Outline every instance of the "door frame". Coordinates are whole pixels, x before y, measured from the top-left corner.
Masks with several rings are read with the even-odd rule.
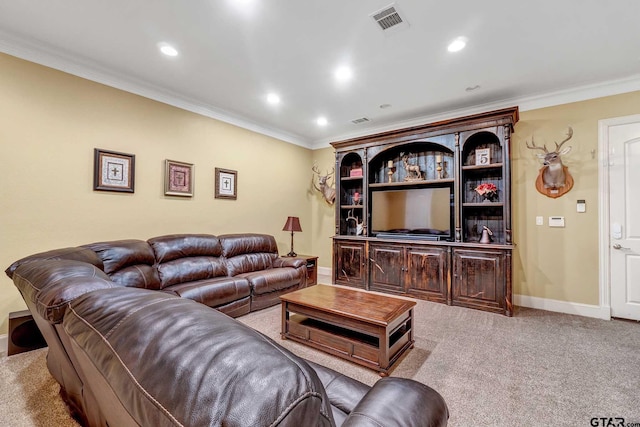
[[[599,209],[599,301],[602,317],[603,319],[611,320],[611,283],[610,276],[611,272],[610,263],[610,205],[609,182],[610,164],[609,155],[610,152],[608,131],[610,127],[633,123],[640,123],[640,114],[634,115],[598,120],[598,143]]]

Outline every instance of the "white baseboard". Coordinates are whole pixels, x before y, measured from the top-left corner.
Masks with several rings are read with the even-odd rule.
[[[327,276],[332,277],[332,268],[328,267],[318,267],[318,274]]]
[[[607,320],[611,319],[609,306],[602,306],[563,301],[524,295],[514,294],[514,305],[524,307],[549,311],[595,318]],[[328,267],[318,267],[318,274],[332,278],[332,268]]]
[[[583,316],[607,320],[611,320],[610,311],[610,307],[562,301],[516,294],[514,297],[514,305],[519,306],[550,311]]]
[[[0,353],[8,354],[8,335],[4,334],[5,335],[0,335]]]

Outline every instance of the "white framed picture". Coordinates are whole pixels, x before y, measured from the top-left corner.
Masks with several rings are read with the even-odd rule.
[[[237,199],[237,171],[219,168],[215,168],[215,198]]]

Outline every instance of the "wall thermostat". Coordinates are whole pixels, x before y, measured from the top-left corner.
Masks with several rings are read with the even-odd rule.
[[[549,227],[565,227],[565,221],[564,217],[560,216],[553,216],[548,218],[548,223]]]

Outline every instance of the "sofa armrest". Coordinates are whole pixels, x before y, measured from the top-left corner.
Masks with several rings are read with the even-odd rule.
[[[439,393],[425,385],[409,379],[390,377],[379,380],[356,406],[343,423],[343,427],[395,427],[409,426],[416,427],[443,427],[447,425],[449,415],[445,401]]]
[[[279,257],[274,260],[273,265],[274,268],[289,267],[298,268],[306,266],[306,260],[302,258],[290,257]]]
[[[29,262],[19,266],[12,274],[13,280],[28,305],[33,304],[37,309],[38,314],[51,323],[60,323],[70,302],[86,293],[99,289],[111,288],[116,286],[103,271],[91,264],[81,261],[52,259],[39,261]]]

